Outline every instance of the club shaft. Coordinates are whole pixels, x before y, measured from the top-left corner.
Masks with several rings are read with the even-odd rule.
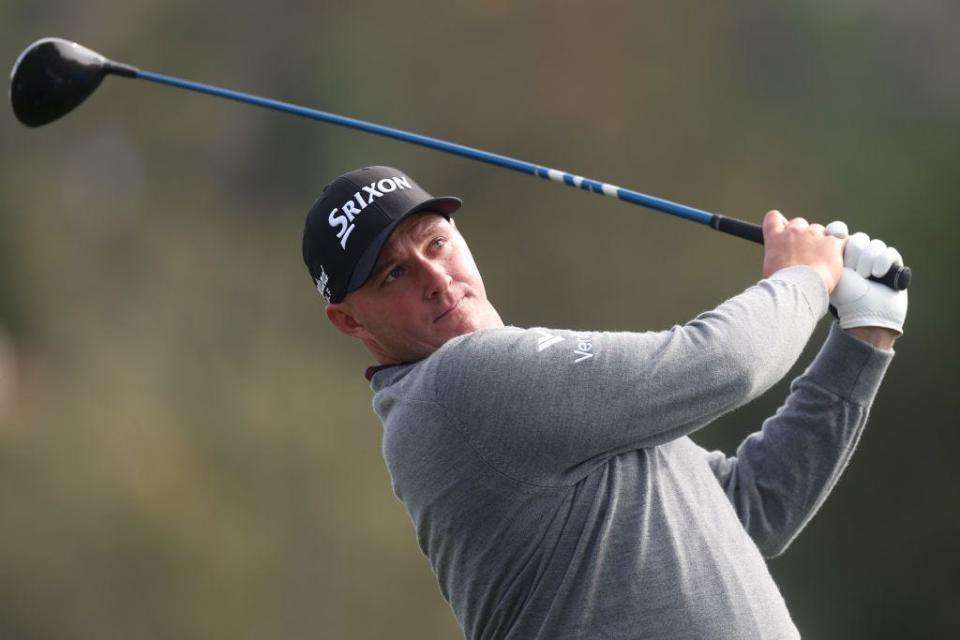
[[[725,233],[758,243],[763,244],[762,228],[756,224],[710,212],[585,177],[510,157],[349,117],[201,83],[141,70],[123,65],[125,72],[117,74],[215,96],[342,126],[403,141],[546,179],[572,187],[617,199],[705,225]],[[910,268],[893,266],[882,278],[871,278],[897,290],[907,288],[910,278]]]
[[[357,119],[239,92],[144,71],[137,70],[138,78],[243,102],[392,138],[543,178],[661,211],[709,226],[715,214],[599,181],[502,155]]]

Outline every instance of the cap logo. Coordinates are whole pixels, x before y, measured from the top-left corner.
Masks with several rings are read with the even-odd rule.
[[[394,176],[371,182],[368,186],[364,186],[349,199],[339,207],[332,209],[328,217],[328,223],[331,228],[338,228],[337,235],[342,249],[346,250],[348,240],[355,227],[354,220],[364,209],[376,199],[382,197],[386,194],[399,189],[411,189],[412,187],[407,177],[403,176]]]
[[[321,265],[320,270],[320,275],[316,280],[316,287],[318,291],[327,303],[331,302],[332,295],[328,285],[329,277]]]

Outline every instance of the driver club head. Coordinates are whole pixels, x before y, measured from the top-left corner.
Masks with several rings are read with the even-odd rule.
[[[111,62],[102,55],[73,42],[58,38],[43,38],[30,45],[20,56],[15,63],[11,73],[10,98],[14,113],[18,120],[26,126],[37,127],[47,124],[70,112],[85,100],[99,85],[106,74],[113,73],[135,77],[136,72],[133,68]]]

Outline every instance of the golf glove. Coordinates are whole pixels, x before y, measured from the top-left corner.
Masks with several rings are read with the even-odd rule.
[[[848,238],[844,251],[844,267],[842,276],[830,297],[830,303],[837,311],[840,327],[846,329],[857,327],[885,327],[896,331],[902,335],[908,305],[907,290],[895,291],[885,285],[866,279],[870,275],[881,277],[894,265],[903,265],[902,257],[895,248],[887,246],[882,240],[873,239],[861,232],[848,236],[847,224],[837,220],[826,227],[826,234],[842,239]]]

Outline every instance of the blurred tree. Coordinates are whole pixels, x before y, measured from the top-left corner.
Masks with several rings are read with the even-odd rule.
[[[390,491],[363,371],[367,356],[329,328],[298,254],[303,215],[329,177],[364,163],[397,163],[434,191],[464,196],[462,223],[494,299],[508,323],[649,330],[680,322],[734,294],[759,277],[759,249],[662,216],[391,141],[123,80],[108,80],[91,100],[61,122],[34,131],[0,118],[0,330],[14,346],[20,372],[13,406],[0,413],[0,638],[305,637],[453,638],[460,633],[417,546],[407,516]],[[899,246],[917,273],[905,335],[857,455],[834,494],[791,550],[771,566],[802,633],[816,638],[953,637],[958,562],[951,546],[960,533],[955,418],[958,344],[948,320],[960,305],[947,269],[955,251],[960,81],[954,71],[960,9],[951,2],[719,3],[384,3],[369,2],[233,6],[186,3],[0,3],[0,49],[10,63],[28,43],[46,34],[67,36],[131,64],[334,111],[537,161],[730,215],[758,219],[769,207],[827,222],[837,217]],[[698,435],[703,444],[730,450],[785,396],[785,384]]]

